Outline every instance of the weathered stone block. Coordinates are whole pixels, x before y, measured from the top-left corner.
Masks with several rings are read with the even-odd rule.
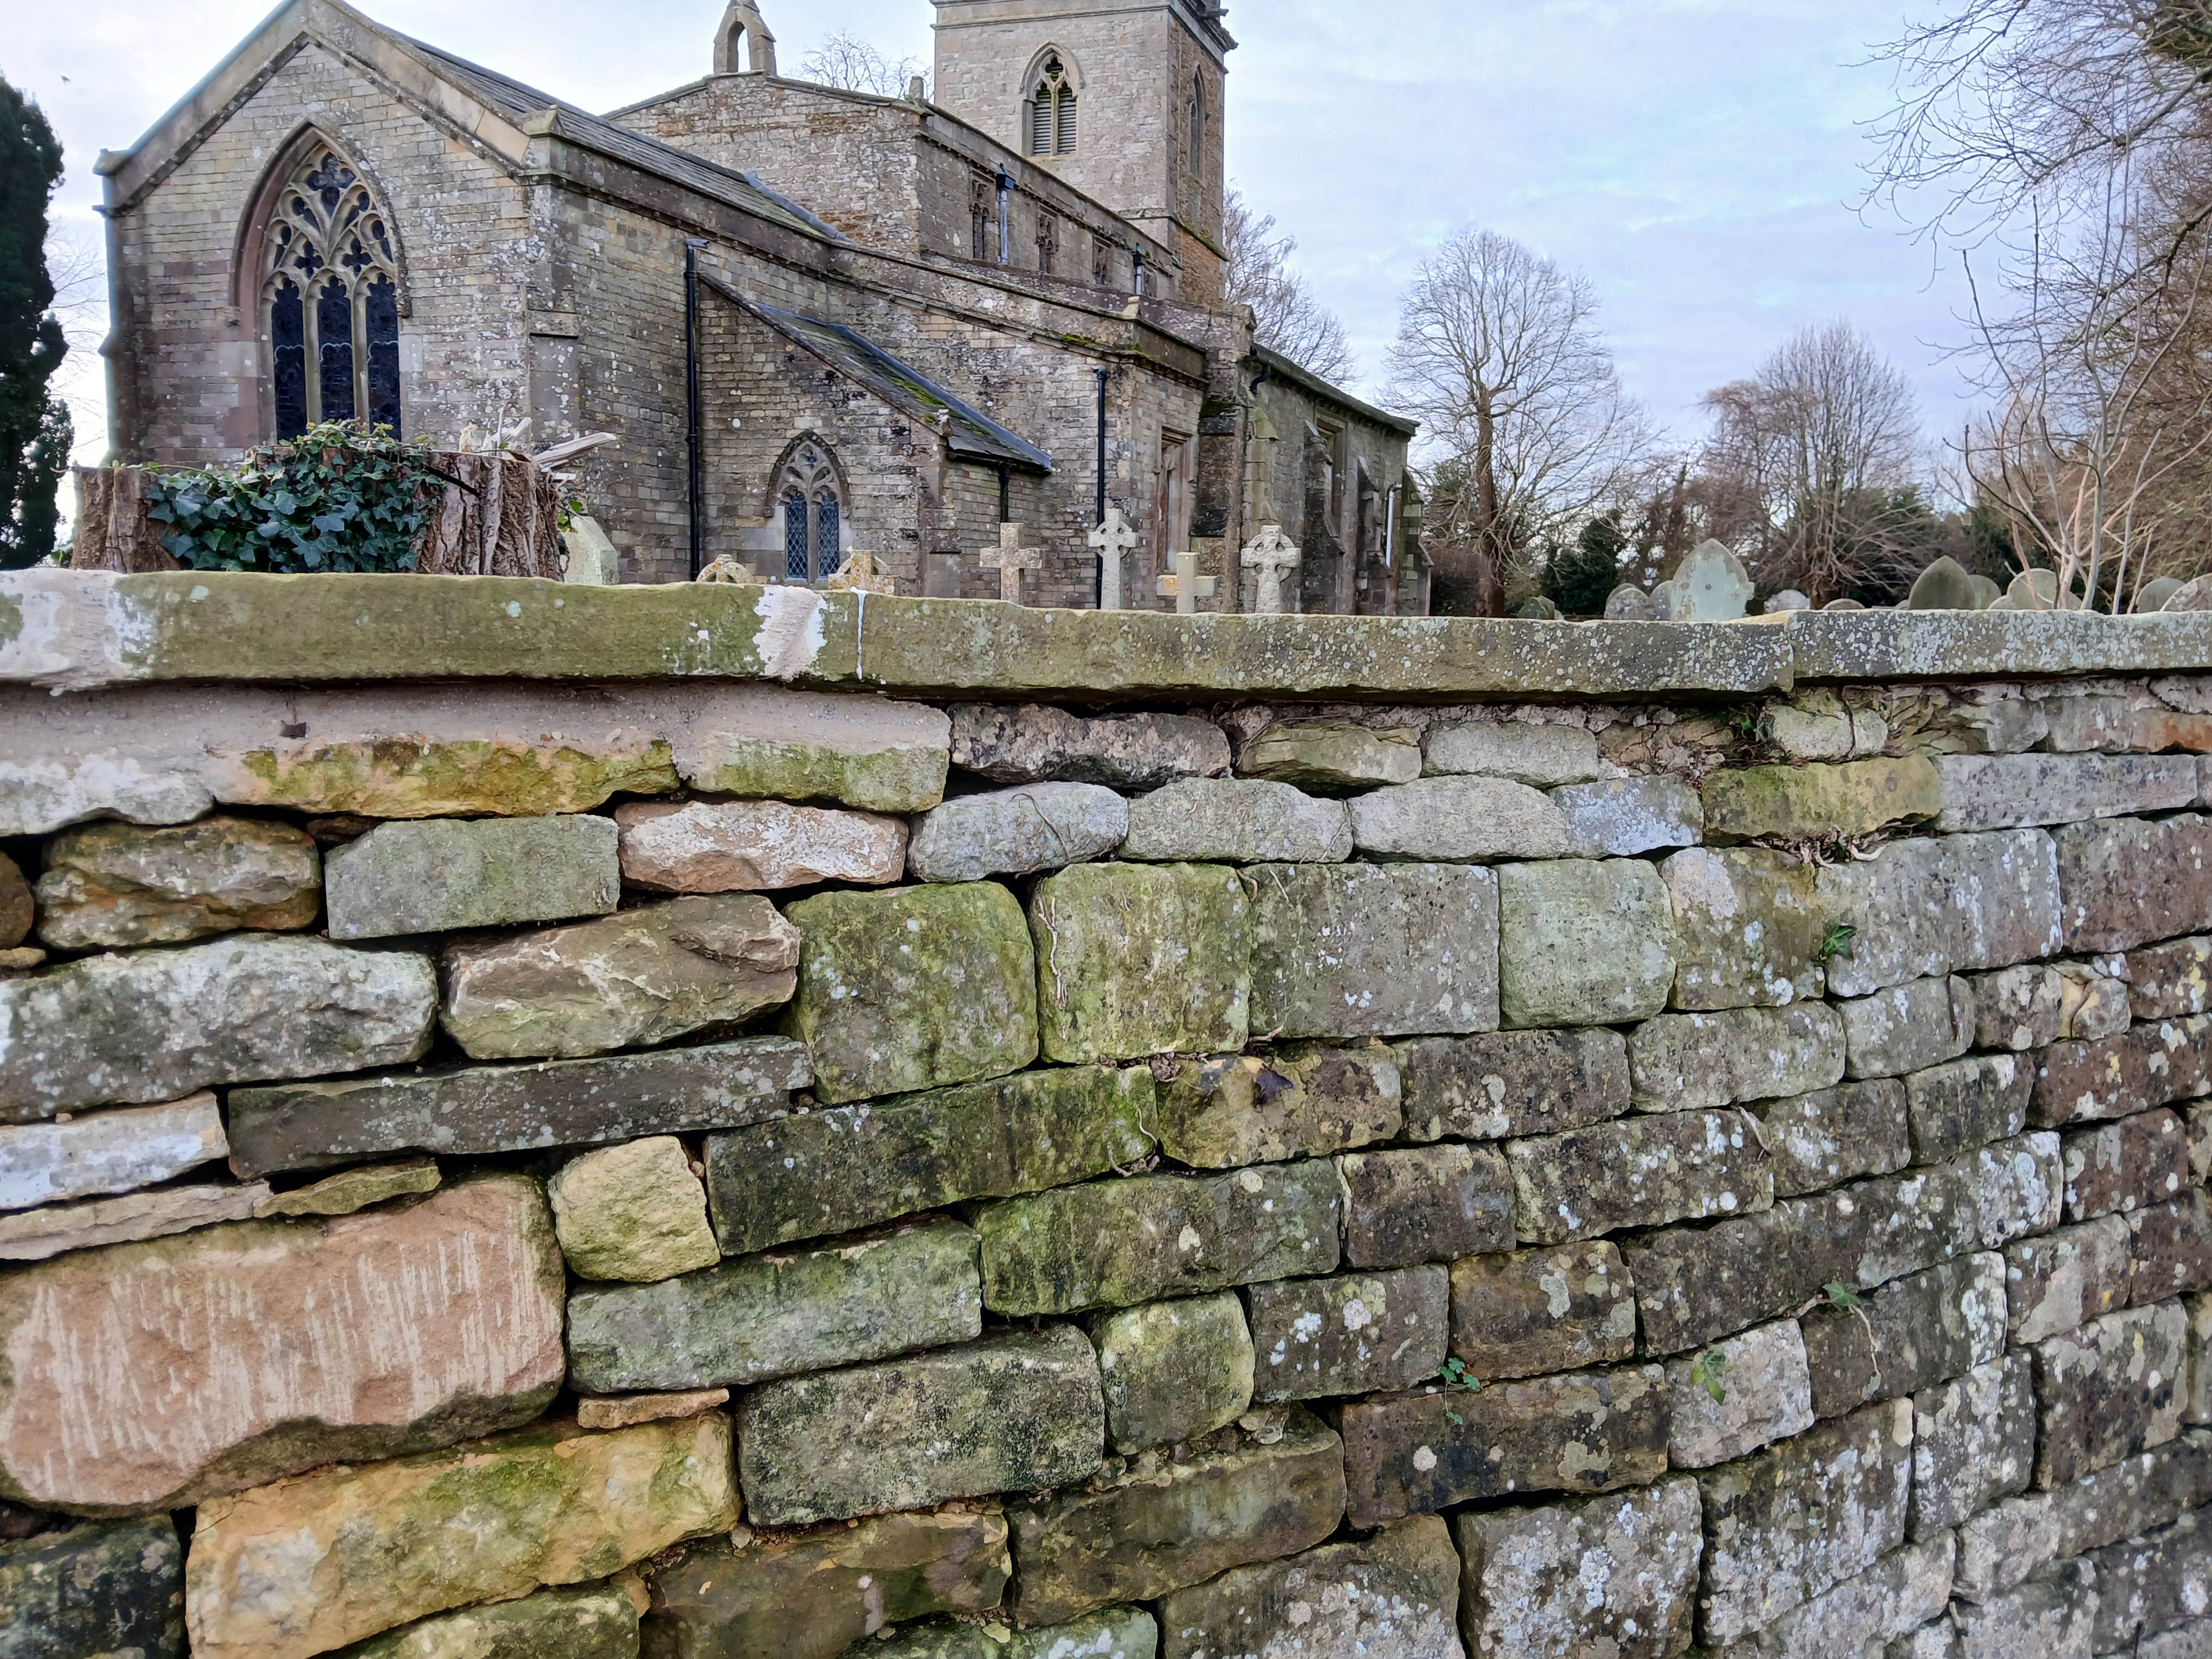
[[[678,1561],[660,1567],[653,1578],[653,1607],[645,1623],[646,1652],[672,1659],[830,1659],[893,1625],[940,1613],[986,1612],[999,1607],[1010,1576],[1007,1523],[1000,1513],[979,1507],[933,1513],[892,1515],[800,1532],[741,1533],[687,1546]]]
[[[1227,1056],[1202,1062],[1178,1062],[1178,1075],[1164,1091],[1154,1119],[1162,1147],[1176,1160],[1198,1169],[1224,1169],[1330,1153],[1396,1139],[1402,1125],[1400,1073],[1391,1052],[1376,1042],[1363,1049],[1296,1044],[1266,1056]]]
[[[1339,1262],[1343,1199],[1334,1164],[1317,1161],[1252,1168],[1211,1179],[1159,1176],[1066,1188],[988,1206],[980,1214],[986,1306],[1012,1318],[1123,1306],[1270,1279],[1333,1273]]]
[[[70,1121],[0,1127],[0,1210],[17,1210],[101,1194],[122,1192],[161,1182],[227,1155],[228,1146],[216,1101],[210,1092],[167,1104],[74,1116]]]
[[[1819,898],[1826,916],[1855,927],[1847,954],[1837,953],[1827,965],[1831,994],[1856,998],[1911,980],[1965,970],[2002,968],[2051,955],[2062,947],[2061,898],[2055,849],[2048,835],[2033,830],[1901,842],[1885,848],[1872,862],[1851,861],[1819,872]]]
[[[1034,1631],[1015,1632],[1003,1649],[995,1648],[985,1659],[1158,1659],[1161,1633],[1153,1615],[1139,1607],[1121,1607],[1087,1615],[1055,1626]]]
[[[1218,1659],[1220,1655],[1266,1653],[1274,1659],[1333,1659],[1355,1654],[1378,1659],[1462,1659],[1455,1628],[1461,1565],[1444,1520],[1420,1516],[1396,1523],[1365,1541],[1329,1544],[1285,1560],[1234,1569],[1209,1583],[1170,1594],[1160,1602],[1161,1659]]]
[[[1143,1068],[1082,1067],[1027,1072],[994,1081],[867,1104],[794,1114],[708,1139],[708,1193],[723,1253],[738,1255],[792,1242],[853,1231],[914,1212],[956,1203],[1042,1191],[1143,1161],[1153,1146],[1142,1125],[1155,1119],[1153,1077]]]
[[[2123,958],[2106,963],[2023,966],[1967,979],[1975,1001],[1977,1047],[2023,1053],[2068,1039],[2097,1039],[2118,1036],[2128,1029],[2130,1018],[2129,987],[2107,970]]]
[[[950,720],[937,708],[873,696],[805,694],[764,685],[742,685],[702,697],[686,690],[686,712],[693,717],[673,738],[678,770],[686,784],[704,793],[745,798],[834,802],[864,811],[890,814],[927,811],[943,799],[950,757]]]
[[[1931,1165],[1993,1141],[2017,1135],[2025,1127],[2035,1080],[2033,1065],[2027,1060],[2008,1054],[1967,1058],[1910,1075],[1904,1079],[1915,1163]]]
[[[2133,1262],[2129,1301],[2136,1307],[2212,1287],[2212,1216],[2203,1191],[2192,1189],[2179,1200],[2141,1208],[2128,1215]]]
[[[438,983],[429,959],[408,953],[356,951],[314,939],[250,934],[170,951],[95,957],[18,978],[0,979],[0,1122],[29,1122],[100,1104],[172,1102],[207,1086],[410,1064],[427,1053],[434,1028]]]
[[[210,1182],[166,1188],[0,1215],[0,1260],[34,1261],[65,1253],[164,1238],[201,1229],[255,1218],[272,1195],[266,1183],[240,1185]]]
[[[1419,733],[1407,729],[1374,729],[1343,723],[1316,721],[1273,725],[1246,747],[1236,769],[1240,776],[1269,779],[1303,787],[1339,790],[1407,784],[1421,776],[1422,761]]]
[[[1703,787],[1706,839],[1720,845],[1772,836],[1789,841],[1826,836],[1862,836],[1892,824],[1924,822],[1936,817],[1944,805],[1941,778],[1931,761],[1917,757],[1798,767],[1767,767],[1716,772]]]
[[[1081,1486],[1013,1504],[1009,1510],[1017,1571],[1011,1606],[1017,1622],[1029,1627],[1054,1625],[1116,1602],[1152,1600],[1237,1566],[1279,1559],[1318,1544],[1335,1532],[1344,1515],[1346,1487],[1340,1437],[1304,1411],[1294,1408],[1259,1437],[1228,1431],[1174,1457],[1140,1460]]]
[[[1658,1366],[1586,1372],[1487,1386],[1477,1393],[1434,1388],[1348,1404],[1340,1409],[1350,1521],[1355,1528],[1372,1527],[1402,1516],[1519,1492],[1592,1492],[1649,1484],[1666,1469],[1667,1404],[1664,1373]]]
[[[1934,1067],[1964,1053],[1973,1041],[1973,1011],[1963,980],[1936,978],[1919,980],[1838,1006],[1845,1036],[1848,1075],[1855,1079],[1901,1075]]]
[[[1912,1423],[1911,1403],[1901,1401],[1871,1407],[1700,1477],[1706,1545],[1699,1608],[1700,1637],[1708,1645],[1719,1646],[1763,1628],[1822,1593],[1863,1573],[1905,1540],[1911,1470]]]
[[[1188,1443],[1213,1433],[1247,1413],[1253,1397],[1255,1350],[1243,1305],[1233,1291],[1209,1297],[1162,1303],[1100,1316],[1093,1321],[1092,1338],[1098,1352],[1109,1441],[1116,1452],[1127,1455],[1157,1446]]]
[[[170,1516],[161,1515],[142,1520],[98,1524],[0,1545],[0,1651],[26,1659],[187,1659],[184,1614],[184,1553]]]
[[[542,1587],[601,1579],[683,1540],[729,1528],[738,1518],[729,1418],[715,1414],[592,1436],[557,1422],[441,1452],[360,1468],[337,1467],[201,1504],[186,1566],[186,1618],[193,1653],[223,1659],[302,1659],[458,1606],[511,1600]]]
[[[1829,1306],[1809,1311],[1801,1322],[1811,1371],[1814,1412],[1820,1418],[1837,1417],[1862,1405],[1905,1396],[1963,1373],[2003,1354],[2007,1339],[2006,1268],[2003,1258],[1992,1253],[1961,1257],[1893,1282],[1867,1297],[1858,1307]]]
[[[1219,866],[1080,866],[1039,883],[1029,904],[1045,1058],[1065,1063],[1242,1050],[1251,1030],[1253,910],[1237,873]]]
[[[2153,822],[2131,819],[2069,824],[2056,832],[2068,949],[2084,953],[2133,950],[2137,945],[2212,929],[2212,826],[2202,817],[2184,815]]]
[[[1685,1477],[1614,1496],[1540,1507],[1466,1513],[1454,1518],[1453,1533],[1463,1561],[1459,1619],[1468,1652],[1478,1659],[1576,1659],[1601,1652],[1621,1659],[1675,1659],[1691,1643],[1692,1604],[1703,1546],[1697,1483]]]
[[[1872,1568],[1813,1598],[1765,1627],[1719,1650],[1723,1659],[1874,1659],[1888,1642],[1887,1659],[1954,1659],[1948,1624],[1929,1626],[1944,1613],[1953,1580],[1953,1545],[1948,1535],[1905,1547],[1884,1558]]]
[[[1771,1207],[1774,1200],[1771,1162],[1741,1114],[1685,1111],[1640,1117],[1508,1146],[1515,1188],[1515,1230],[1519,1239],[1535,1243],[1562,1243],[1634,1226],[1659,1226],[1681,1220],[1746,1213]]]
[[[1031,1334],[1009,1334],[854,1370],[817,1373],[763,1384],[742,1398],[738,1410],[739,1470],[748,1513],[759,1525],[790,1526],[886,1510],[927,1508],[951,1498],[1049,1488],[1090,1479],[1103,1457],[1104,1410],[1095,1351],[1080,1330],[1058,1326]]]
[[[1310,797],[1288,784],[1225,779],[1194,779],[1169,785],[1128,804],[1128,835],[1121,852],[1123,858],[1142,862],[1284,863],[1336,863],[1350,858],[1354,844],[1350,810],[1343,801]]]
[[[1426,773],[1432,775],[1476,775],[1505,779],[1540,787],[1582,783],[1605,777],[1608,769],[1600,756],[1596,736],[1583,727],[1516,722],[1476,722],[1431,727],[1423,743]]]
[[[2212,1500],[2212,1437],[2194,1430],[2166,1444],[2107,1467],[2051,1494],[2057,1530],[2053,1557],[2062,1559],[2153,1530]]]
[[[2062,1136],[2067,1220],[2076,1223],[2170,1200],[2191,1184],[2186,1133],[2180,1116],[2169,1109],[2159,1109]]]
[[[951,884],[975,882],[996,875],[1020,875],[1058,869],[1103,856],[1119,847],[1127,834],[1130,809],[1121,796],[1101,786],[1075,783],[1045,783],[953,799],[917,818],[908,852],[908,871],[917,882]]]
[[[1558,1249],[1482,1255],[1458,1261],[1452,1268],[1452,1352],[1475,1377],[1486,1382],[1588,1368],[1633,1357],[1637,1320],[1633,1287],[1620,1250],[1611,1243],[1588,1243]]]
[[[1723,1220],[1710,1226],[1675,1228],[1628,1240],[1622,1254],[1635,1289],[1647,1350],[1656,1356],[1684,1352],[1796,1309],[1844,1270],[1840,1252],[1803,1222],[1802,1204],[1790,1204],[1766,1212]]]
[[[2042,1127],[2125,1117],[2170,1103],[2196,1097],[2212,1090],[2212,1016],[2137,1024],[2123,1035],[2096,1042],[2063,1042],[2040,1053],[2030,1120]]]
[[[611,1430],[649,1423],[686,1419],[728,1404],[732,1393],[726,1387],[675,1393],[645,1394],[611,1397],[582,1397],[578,1400],[577,1422],[586,1431]]]
[[[2212,1620],[2193,1620],[2144,1641],[2134,1651],[2130,1659],[2212,1659]]]
[[[592,1394],[678,1390],[744,1385],[827,1367],[854,1364],[911,1350],[972,1340],[981,1330],[975,1235],[958,1224],[938,1219],[822,1249],[754,1257],[657,1284],[578,1291],[568,1304],[568,1376],[573,1388]]]
[[[1945,834],[2029,825],[2057,825],[2135,813],[2171,811],[2196,804],[2186,758],[2021,754],[1996,756],[1942,756],[1936,761],[1943,781],[1943,810],[1938,826]]]
[[[1695,787],[1679,778],[1661,775],[1639,777],[1569,786],[1548,792],[1568,821],[1568,854],[1583,857],[1630,857],[1674,848],[1695,846],[1703,839],[1703,800]]]
[[[0,1389],[0,1496],[82,1514],[177,1508],[330,1462],[414,1452],[526,1422],[543,1410],[558,1388],[564,1277],[544,1200],[534,1181],[501,1176],[447,1187],[411,1207],[319,1222],[248,1222],[165,1240],[65,1256],[0,1279],[0,1347],[7,1381]],[[157,1364],[163,1382],[157,1395],[108,1385],[99,1379],[143,1375]],[[245,1355],[254,1387],[236,1385]]]
[[[386,823],[330,853],[324,869],[329,935],[337,939],[374,939],[607,915],[617,908],[621,896],[619,832],[613,819],[587,815]]]
[[[1862,1176],[1893,1174],[1912,1163],[1908,1112],[1903,1084],[1887,1079],[1856,1082],[1753,1109],[1771,1159],[1777,1198],[1798,1197]]]
[[[811,1084],[813,1071],[805,1045],[784,1037],[762,1037],[682,1049],[513,1066],[430,1070],[329,1082],[233,1090],[228,1097],[232,1167],[246,1176],[416,1151],[463,1156],[621,1141],[658,1133],[689,1133],[741,1127],[786,1110],[791,1091]]]
[[[11,950],[21,945],[31,931],[35,917],[36,906],[33,889],[15,861],[4,854],[0,854],[0,948]]]
[[[1361,852],[1378,860],[1432,862],[1478,862],[1507,859],[1559,859],[1567,853],[1569,835],[1565,814],[1544,794],[1522,784],[1485,777],[1434,777],[1354,796],[1350,805],[1355,844]]]
[[[2045,1491],[2064,1486],[2135,1453],[2163,1444],[2179,1434],[2186,1363],[2187,1316],[2179,1303],[2104,1316],[2068,1334],[2046,1340],[2034,1347],[2039,1431],[2035,1485]]]
[[[759,896],[684,897],[584,923],[490,941],[449,945],[442,961],[445,996],[441,1018],[448,1034],[475,1059],[570,1058],[665,1042],[697,1032],[724,1030],[792,999],[800,957],[800,933]]]
[[[1636,1106],[1644,1111],[1662,1112],[1709,1109],[1747,1101],[1799,1096],[1831,1087],[1844,1079],[1846,1051],[1844,1024],[1835,1010],[1823,1003],[1777,1009],[1743,1009],[1706,1013],[1664,1014],[1647,1021],[1630,1035],[1629,1053]]]
[[[436,1190],[443,1180],[434,1159],[419,1158],[397,1164],[356,1168],[258,1201],[254,1211],[254,1218],[345,1216],[394,1199]]]
[[[1613,1025],[1648,1018],[1664,1008],[1676,973],[1677,934],[1668,892],[1650,865],[1639,860],[1561,860],[1548,863],[1507,865],[1500,868],[1499,981],[1503,1024],[1514,1028]]]
[[[2059,1557],[2062,1548],[2062,1528],[2057,1498],[2048,1492],[2032,1492],[2003,1501],[1963,1523],[1956,1534],[1957,1551],[1954,1592],[1961,1601],[1984,1601],[2010,1589]]]
[[[1252,1029],[1292,1039],[1461,1034],[1496,1030],[1498,1021],[1497,877],[1487,869],[1434,864],[1401,866],[1261,866],[1248,872],[1253,913]]]
[[[1284,1281],[1251,1286],[1245,1291],[1255,1357],[1255,1397],[1268,1402],[1335,1397],[1375,1390],[1409,1389],[1438,1374],[1446,1355],[1450,1313],[1449,1273],[1440,1265],[1386,1273]]]
[[[1510,1249],[1515,1242],[1511,1175],[1506,1159],[1497,1149],[1449,1145],[1345,1156],[1337,1161],[1346,1198],[1344,1261],[1347,1266],[1369,1269],[1407,1267],[1433,1261],[1447,1261]]]
[[[654,1137],[583,1154],[563,1166],[547,1185],[558,1240],[570,1269],[582,1279],[652,1283],[715,1265],[722,1257],[708,1217],[706,1194],[681,1142],[672,1137]]]
[[[2212,1179],[2212,1105],[2193,1104],[2185,1109],[2185,1118],[2190,1170],[2193,1184],[2202,1185]]]
[[[1828,921],[1820,906],[1814,868],[1785,854],[1754,849],[1712,850],[1699,848],[1676,854],[1659,866],[1671,900],[1679,943],[1679,966],[1671,997],[1675,1008],[1695,1011],[1783,1006],[1820,996],[1825,982],[1824,969],[1815,959],[1825,940]]]
[[[2126,977],[2134,1017],[2145,1021],[2178,1019],[2212,1012],[2212,938],[2199,937],[2132,951],[2126,957]]]
[[[811,886],[829,881],[884,886],[898,881],[905,870],[908,829],[900,818],[796,805],[779,801],[696,801],[632,802],[617,810],[623,878],[635,887],[671,893],[758,892]]]
[[[1400,1068],[1407,1139],[1420,1142],[1443,1139],[1501,1139],[1559,1132],[1620,1117],[1631,1109],[1631,1078],[1626,1039],[1614,1030],[1496,1032],[1462,1038],[1429,1038],[1393,1044]]]
[[[818,895],[791,905],[787,919],[802,933],[798,992],[786,1029],[805,1042],[815,1063],[817,1097],[827,1105],[975,1081],[1021,1071],[1037,1057],[1036,967],[1021,907],[1006,888],[988,883],[875,893],[836,892]]]
[[[44,848],[45,872],[37,884],[39,938],[52,949],[73,951],[176,943],[231,931],[280,932],[312,926],[321,907],[321,862],[315,842],[301,830],[283,823],[217,817],[173,829],[147,829],[112,823],[88,825],[58,836]]]
[[[1960,1659],[2019,1659],[2033,1654],[2039,1659],[2092,1659],[2097,1604],[2094,1569],[2086,1562],[2077,1562],[1979,1603],[1960,1603],[1954,1613]]]
[[[1666,1366],[1669,1410],[1669,1460],[1674,1468],[1701,1468],[1731,1461],[1810,1429],[1814,1420],[1806,1349],[1796,1322],[1784,1320],[1727,1340],[1692,1359],[1675,1359]]]
[[[1179,779],[1215,777],[1228,771],[1231,762],[1229,739],[1220,727],[1197,717],[1157,714],[1084,718],[1052,707],[958,704],[951,710],[952,763],[1006,784],[1071,781],[1134,790],[1154,789]]]
[[[2095,1551],[2085,1559],[2094,1571],[2097,1601],[2095,1649],[2103,1653],[2132,1652],[2147,1641],[2185,1623],[2212,1603],[2212,1583],[2207,1583],[2212,1540],[2192,1513],[2157,1532]]]
[[[2128,1305],[2132,1273],[2131,1237],[2124,1218],[2110,1216],[2011,1244],[2006,1249],[2008,1320],[2013,1340],[2024,1346],[2071,1330],[2082,1323]]]
[[[1954,1380],[1923,1391],[1915,1396],[1914,1468],[1910,1531],[1916,1540],[1929,1540],[2000,1501],[2027,1490],[2033,1471],[2036,1416],[2033,1361],[2026,1352],[2016,1352],[1984,1364]]]
[[[2028,1134],[1975,1152],[1944,1167],[1958,1170],[1966,1185],[1962,1208],[1973,1218],[1976,1236],[1984,1249],[2001,1250],[2015,1239],[2055,1230],[2063,1218],[2063,1165],[2057,1136],[2046,1133]]]
[[[516,1601],[438,1616],[343,1650],[341,1659],[637,1659],[639,1612],[629,1589],[619,1583],[544,1591]]]

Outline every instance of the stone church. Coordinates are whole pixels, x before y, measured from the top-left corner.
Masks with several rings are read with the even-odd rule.
[[[1224,80],[1234,40],[1207,0],[935,0],[935,84],[885,98],[787,78],[756,0],[733,0],[711,46],[712,73],[646,103],[595,115],[384,27],[337,0],[291,0],[131,149],[103,155],[115,328],[107,344],[115,454],[129,461],[205,465],[333,417],[363,417],[441,441],[528,420],[531,447],[599,431],[617,438],[579,463],[579,490],[619,547],[623,580],[684,580],[698,561],[730,560],[772,581],[823,582],[855,550],[872,553],[901,593],[997,599],[1001,544],[1016,547],[1024,603],[1090,607],[1103,586],[1090,536],[1105,506],[1120,509],[1137,538],[1116,573],[1129,608],[1165,607],[1193,554],[1203,611],[1262,609],[1276,591],[1245,550],[1295,543],[1300,556],[1279,585],[1282,609],[1324,613],[1425,613],[1427,595],[1406,453],[1414,429],[1254,343],[1249,311],[1224,303]]]

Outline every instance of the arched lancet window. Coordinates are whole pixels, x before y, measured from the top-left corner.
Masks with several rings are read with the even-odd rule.
[[[1189,111],[1190,132],[1189,167],[1194,173],[1202,174],[1205,167],[1206,92],[1205,77],[1201,72],[1194,77]]]
[[[278,439],[295,438],[318,421],[360,419],[400,432],[398,261],[388,219],[367,185],[329,147],[310,146],[276,198],[266,232],[263,301],[272,356],[273,404]]]
[[[774,494],[782,523],[786,580],[794,582],[818,582],[835,574],[842,562],[843,507],[841,484],[831,455],[825,445],[812,440],[801,443],[787,458],[779,475]]]
[[[1078,146],[1078,98],[1075,87],[1059,55],[1047,57],[1028,102],[1029,151],[1034,155],[1073,155]]]

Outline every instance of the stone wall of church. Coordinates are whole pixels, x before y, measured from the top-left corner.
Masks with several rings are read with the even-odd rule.
[[[2212,1639],[2212,617],[1879,612],[1708,625],[1122,617],[726,586],[620,590],[474,578],[0,574],[0,1650],[53,1659],[2193,1659]]]
[[[511,177],[318,45],[298,50],[198,144],[134,201],[111,204],[112,258],[119,305],[108,353],[114,387],[113,428],[122,459],[185,465],[216,464],[273,435],[256,389],[265,385],[267,358],[256,272],[245,285],[247,309],[235,306],[237,259],[258,259],[258,239],[245,233],[266,173],[309,121],[337,143],[382,196],[400,233],[407,270],[403,340],[403,423],[410,435],[456,436],[463,426],[521,419],[532,407],[526,367],[525,295],[546,251],[545,227],[534,222],[527,197]]]

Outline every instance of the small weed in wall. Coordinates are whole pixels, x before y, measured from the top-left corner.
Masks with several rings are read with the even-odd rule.
[[[1838,959],[1853,959],[1856,929],[1854,926],[1839,922],[1830,923],[1819,948],[1812,955],[1813,964],[1826,967]]]
[[[1725,1404],[1726,1395],[1723,1379],[1728,1368],[1728,1362],[1724,1353],[1717,1348],[1709,1350],[1700,1355],[1692,1368],[1691,1377],[1692,1382],[1705,1389],[1717,1404]]]
[[[1446,1358],[1442,1368],[1442,1379],[1446,1388],[1470,1393],[1479,1393],[1483,1385],[1470,1371],[1464,1361],[1456,1357]],[[1455,1427],[1464,1427],[1464,1419],[1447,1407],[1444,1414]]]

